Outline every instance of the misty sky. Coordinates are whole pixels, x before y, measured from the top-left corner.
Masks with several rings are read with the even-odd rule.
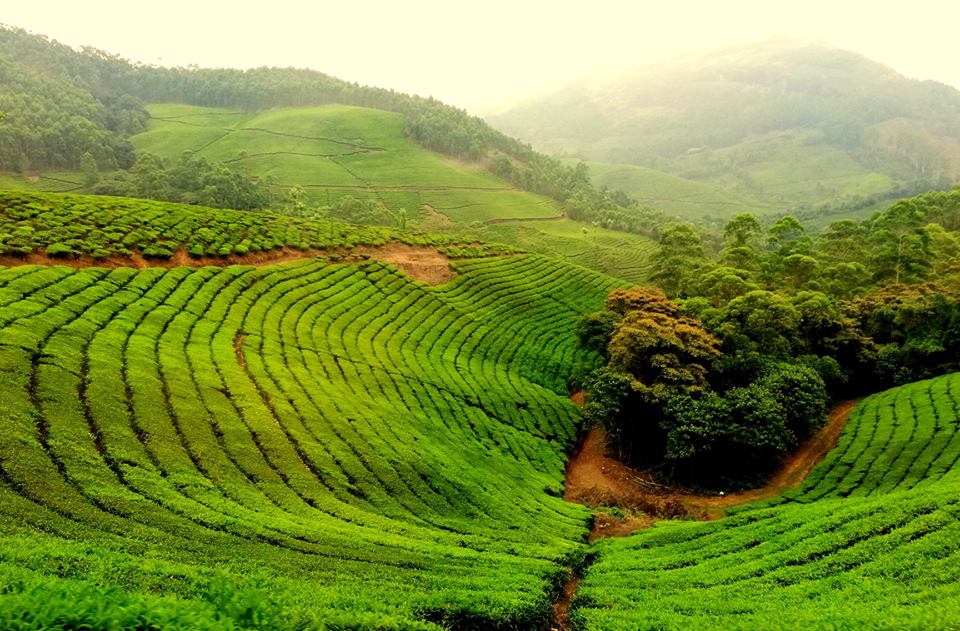
[[[144,63],[248,68],[263,65],[309,67],[352,81],[433,96],[476,112],[586,74],[645,64],[676,53],[779,36],[815,38],[865,54],[911,77],[937,80],[960,88],[960,44],[954,32],[960,22],[960,4],[949,0],[913,0],[909,3],[850,0],[731,0],[591,1],[489,0],[469,2],[450,0],[383,1],[355,0],[300,2],[281,0],[258,2],[207,0],[148,2],[108,0],[69,1],[32,0],[2,3],[0,21],[76,46],[91,45]]]

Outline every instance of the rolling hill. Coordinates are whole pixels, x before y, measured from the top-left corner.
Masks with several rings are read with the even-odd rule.
[[[375,109],[336,105],[308,108],[282,108],[252,113],[174,104],[147,106],[150,117],[147,131],[130,138],[136,150],[173,160],[186,150],[212,161],[228,163],[249,174],[265,179],[272,178],[281,191],[301,185],[314,205],[330,205],[344,195],[377,200],[394,210],[404,207],[415,215],[426,205],[448,216],[451,221],[465,223],[490,219],[555,217],[563,214],[554,200],[518,189],[480,167],[459,163],[427,150],[411,141],[405,133],[402,115]]]
[[[0,270],[0,539],[0,627],[14,620],[41,627],[83,620],[97,629],[149,624],[167,628],[417,628],[532,628],[546,621],[562,569],[581,554],[590,511],[560,500],[565,452],[575,437],[578,413],[565,394],[567,369],[580,354],[572,333],[576,315],[597,307],[615,282],[588,270],[530,254],[456,260],[454,282],[432,288],[379,261],[339,262],[308,257],[286,264],[131,269],[20,265]],[[232,232],[210,219],[243,221],[259,217],[130,200],[142,212],[123,214],[123,201],[96,208],[89,234],[104,229],[151,239],[141,224],[151,208],[157,210],[152,239],[172,243],[206,231]],[[3,204],[3,216],[39,226],[94,210],[97,198],[47,198]],[[384,229],[361,229],[345,237],[333,224],[324,233],[351,245],[383,243]],[[324,226],[286,219],[285,235],[302,223],[301,235]],[[105,600],[125,607],[104,609]],[[37,230],[39,243],[51,234]]]
[[[959,624],[957,554],[958,374],[915,383],[869,397],[856,407],[834,451],[799,487],[711,522],[667,521],[629,537],[585,544],[592,511],[562,500],[565,462],[582,417],[568,397],[566,380],[574,364],[590,358],[576,343],[576,317],[594,311],[620,281],[550,258],[436,236],[282,216],[100,197],[18,192],[1,194],[0,303],[0,626],[13,628],[366,629],[539,629],[552,623],[551,609],[572,571],[584,574],[570,614],[578,629],[907,627],[950,628]],[[410,277],[384,255],[398,243],[428,249],[454,273],[430,285]],[[564,228],[546,222],[545,233],[562,239]]]
[[[284,210],[286,193],[294,186],[303,187],[309,207],[328,207],[347,197],[372,201],[393,213],[381,213],[381,221],[395,221],[399,209],[405,209],[403,223],[434,232],[448,231],[486,241],[519,238],[513,244],[528,250],[565,257],[572,251],[597,250],[595,255],[578,257],[596,270],[636,281],[645,280],[636,261],[647,256],[652,246],[649,238],[621,232],[614,241],[587,238],[582,230],[600,222],[596,210],[631,215],[594,189],[586,176],[496,131],[477,118],[434,100],[349,83],[315,71],[269,68],[246,70],[146,67],[94,49],[76,50],[22,30],[0,26],[0,80],[0,129],[0,186],[44,192],[91,192],[79,165],[86,154],[106,178],[132,166],[138,156],[153,154],[173,164],[187,151],[214,164],[223,163],[271,185],[275,195],[274,209]],[[535,224],[488,234],[486,225],[508,221],[533,222],[550,218],[565,224],[562,251],[550,250],[552,237],[538,232]],[[627,265],[619,265],[618,251],[636,246]],[[589,200],[583,208],[571,208],[572,199]],[[144,194],[122,190],[107,190],[113,194]],[[570,222],[567,215],[574,214],[581,222]]]
[[[605,163],[638,165],[718,188],[717,202],[732,194],[772,205],[783,211],[808,211],[827,206],[837,214],[955,182],[960,176],[960,92],[933,82],[913,81],[859,55],[820,44],[800,41],[776,41],[683,57],[616,76],[584,80],[488,118],[498,128],[529,141],[541,150]],[[683,199],[683,183],[677,182],[677,192],[660,196]],[[612,167],[599,168],[600,182]],[[631,191],[643,193],[642,184]]]

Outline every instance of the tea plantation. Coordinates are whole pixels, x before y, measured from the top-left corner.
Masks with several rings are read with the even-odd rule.
[[[855,409],[837,446],[800,487],[771,502],[741,508],[734,516],[713,523],[664,523],[627,539],[605,541],[596,546],[598,559],[590,568],[575,601],[577,621],[583,629],[712,628],[737,629],[857,629],[864,628],[939,629],[960,627],[960,416],[956,407],[960,394],[960,373],[903,386],[868,398]]]
[[[170,260],[180,253],[195,257],[240,256],[287,249],[303,251],[314,249],[334,250],[362,245],[381,245],[391,240],[413,245],[433,245],[445,254],[460,257],[510,252],[514,249],[481,244],[457,245],[456,237],[396,231],[385,227],[351,225],[329,221],[301,219],[270,212],[254,213],[117,197],[53,194],[18,191],[0,191],[0,255],[19,257],[36,253],[67,259],[82,257],[95,261],[117,256],[125,257],[135,254],[157,261]],[[21,262],[12,257],[8,263]]]
[[[0,629],[544,629],[552,625],[552,608],[572,567],[584,572],[570,615],[579,630],[723,628],[951,628],[960,626],[960,373],[869,396],[854,411],[838,445],[798,488],[714,522],[665,521],[630,537],[585,544],[592,512],[562,499],[565,465],[581,419],[565,384],[573,364],[584,359],[574,332],[578,315],[597,310],[610,290],[624,283],[558,259],[422,234],[121,199],[0,192],[0,241],[5,248],[0,269]],[[315,251],[394,242],[433,245],[449,254],[458,277],[445,285],[427,286],[383,262],[314,258]],[[306,254],[300,261],[259,267],[227,264],[245,241],[265,252],[280,249]],[[90,267],[22,264],[51,250],[55,242],[70,248],[55,256]],[[96,267],[96,259],[121,263],[133,256],[145,269]],[[192,266],[170,267],[170,257],[192,257]]]
[[[590,511],[560,500],[566,453],[574,438],[578,413],[566,396],[565,377],[578,352],[572,332],[576,315],[597,308],[614,282],[593,272],[537,256],[525,255],[459,261],[456,281],[433,289],[382,263],[340,264],[312,260],[266,267],[72,269],[60,266],[15,266],[0,273],[0,627],[179,628],[433,628],[450,623],[465,628],[532,628],[547,620],[563,568],[583,556]]]

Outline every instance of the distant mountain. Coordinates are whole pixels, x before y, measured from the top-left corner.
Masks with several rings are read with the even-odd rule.
[[[541,151],[602,162],[640,165],[712,185],[789,210],[867,206],[920,189],[942,187],[960,179],[960,91],[936,82],[912,80],[860,55],[813,42],[777,41],[686,57],[613,77],[583,80],[487,119],[498,129],[528,141]]]

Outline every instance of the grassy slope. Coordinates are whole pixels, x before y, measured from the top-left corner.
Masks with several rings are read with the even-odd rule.
[[[402,115],[373,109],[334,105],[321,107],[276,109],[252,114],[174,104],[156,104],[149,107],[152,117],[148,131],[131,139],[138,150],[171,159],[190,149],[211,160],[228,162],[252,175],[275,177],[281,187],[304,186],[315,203],[326,204],[343,195],[378,198],[391,207],[405,206],[412,211],[427,203],[459,222],[507,217],[539,217],[560,215],[560,211],[546,198],[517,190],[479,168],[453,162],[416,145],[405,136]],[[475,209],[469,212],[458,212],[469,203]]]
[[[669,216],[684,220],[692,220],[715,217],[723,218],[739,212],[753,212],[759,214],[773,211],[775,207],[744,195],[735,194],[717,185],[710,185],[637,165],[617,164],[589,161],[588,165],[595,184],[625,191],[645,205],[661,210]]]
[[[306,188],[312,202],[328,206],[341,196],[374,197],[393,209],[403,207],[412,212],[427,207],[448,217],[455,232],[464,225],[511,219],[539,219],[563,215],[555,201],[540,195],[512,189],[509,184],[476,167],[455,162],[421,148],[405,136],[401,115],[371,109],[343,106],[277,109],[253,114],[175,104],[153,104],[149,108],[153,117],[148,131],[132,139],[137,149],[173,159],[184,150],[198,151],[210,159],[230,162],[252,175],[275,177],[284,188],[298,183]],[[582,233],[583,224],[565,220],[554,224],[554,229],[563,226],[562,241],[545,232],[546,224],[532,224],[517,234],[508,230],[488,230],[475,224],[471,230],[479,239],[504,241],[536,252],[570,258],[571,250],[579,253],[572,260],[602,272],[638,283],[646,278],[636,270],[646,268],[646,261],[639,262],[651,248],[649,239],[608,231],[603,242]],[[621,263],[616,249],[626,244],[632,249],[627,265]],[[587,225],[592,234],[598,230]]]
[[[653,628],[797,629],[824,628],[955,628],[960,622],[960,504],[957,499],[960,488],[960,425],[956,405],[960,397],[960,373],[897,388],[868,398],[855,409],[837,447],[800,487],[781,498],[745,507],[727,519],[709,523],[665,523],[624,540],[604,542],[597,546],[598,560],[589,570],[578,597],[576,617],[584,629],[605,630]]]
[[[166,622],[164,628],[291,628],[299,624],[340,628],[407,628],[450,622],[466,628],[534,628],[548,619],[553,589],[570,557],[583,554],[589,511],[559,500],[566,450],[574,438],[578,413],[566,397],[565,376],[578,355],[573,328],[577,315],[595,309],[615,282],[591,271],[533,255],[457,261],[460,277],[449,285],[432,289],[381,263],[334,264],[312,261],[260,268],[90,269],[12,267],[0,274],[0,627],[23,615],[38,626],[106,620]]]

